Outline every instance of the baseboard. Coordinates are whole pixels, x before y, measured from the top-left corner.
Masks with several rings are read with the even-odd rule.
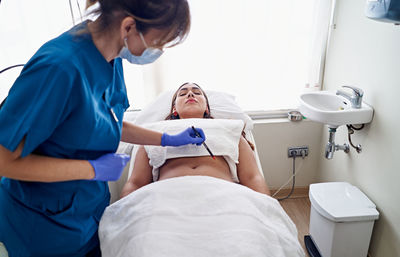
[[[293,192],[291,196],[289,197],[290,199],[299,198],[308,198],[309,190],[309,186],[306,186],[302,187],[295,187]],[[285,197],[290,193],[291,189],[292,188],[283,188],[273,197],[276,198],[280,198]],[[278,189],[270,189],[271,193],[273,196]]]

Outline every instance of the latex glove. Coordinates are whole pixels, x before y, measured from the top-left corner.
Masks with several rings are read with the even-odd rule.
[[[115,181],[119,179],[123,171],[125,166],[130,159],[130,156],[123,154],[109,153],[102,156],[95,160],[88,160],[93,167],[95,172],[95,177],[91,180],[106,181]]]
[[[170,135],[166,133],[163,133],[161,141],[161,145],[164,146],[179,146],[188,144],[192,144],[201,145],[205,140],[205,135],[202,129],[200,128],[196,128],[197,132],[199,133],[200,137],[197,136],[194,130],[190,127],[178,134],[174,135]]]

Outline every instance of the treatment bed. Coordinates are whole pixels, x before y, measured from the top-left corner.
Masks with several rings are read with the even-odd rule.
[[[166,256],[231,256],[256,257],[260,256],[287,257],[297,257],[304,256],[304,252],[297,238],[297,230],[294,224],[277,201],[272,197],[259,193],[239,184],[207,176],[187,176],[167,179],[155,182],[141,188],[119,200],[119,194],[132,170],[137,147],[129,144],[121,143],[118,152],[131,154],[132,159],[125,169],[124,173],[119,181],[109,183],[112,203],[105,211],[100,221],[99,234],[102,256],[107,257],[125,256],[157,257]],[[251,131],[253,127],[252,121],[238,106],[231,95],[207,90],[212,115],[217,118],[242,120],[245,125],[245,131],[249,140],[255,143]],[[133,118],[128,115],[125,119],[141,125],[161,120],[167,115],[173,92],[168,92],[163,94],[147,108],[143,110]],[[255,155],[257,163],[261,172],[262,170],[256,148]]]

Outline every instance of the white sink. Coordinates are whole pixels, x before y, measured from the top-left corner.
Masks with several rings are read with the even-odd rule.
[[[371,122],[373,115],[373,108],[364,102],[363,101],[360,109],[352,108],[349,100],[341,96],[335,94],[335,92],[325,91],[319,91],[317,92],[303,93],[300,97],[300,103],[299,110],[305,118],[315,121],[326,124],[330,127],[336,128],[339,126],[347,124],[363,124]]]

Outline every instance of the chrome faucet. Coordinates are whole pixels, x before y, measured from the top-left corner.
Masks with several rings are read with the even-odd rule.
[[[357,109],[361,108],[362,102],[362,98],[364,93],[362,89],[356,87],[350,86],[341,86],[344,88],[348,88],[352,89],[352,94],[350,94],[341,90],[336,91],[336,95],[338,95],[342,96],[350,101],[351,103],[352,108],[356,108]]]

